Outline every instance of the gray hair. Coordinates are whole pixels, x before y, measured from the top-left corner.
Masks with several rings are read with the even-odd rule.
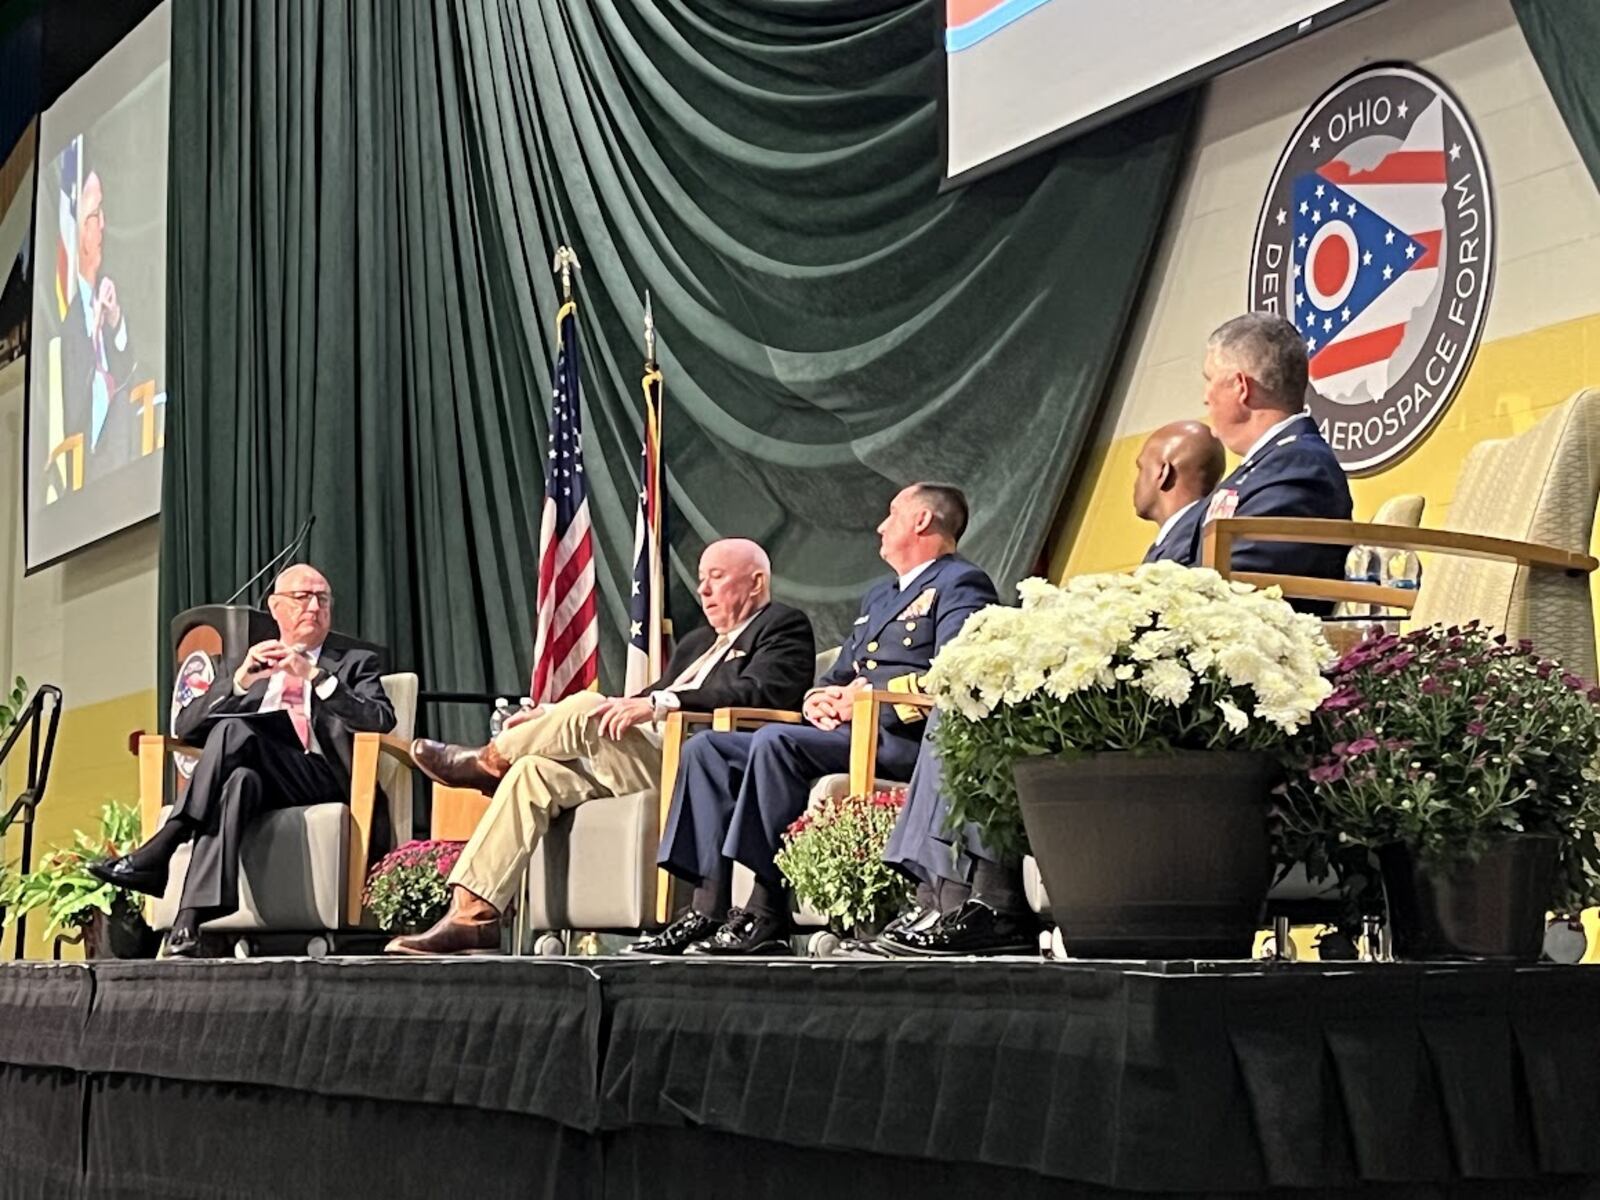
[[[1297,329],[1281,316],[1253,311],[1231,319],[1216,329],[1208,338],[1207,349],[1225,357],[1253,380],[1277,408],[1297,412],[1304,406],[1308,382],[1308,359],[1305,345]]]
[[[932,529],[948,538],[952,543],[959,542],[967,527],[969,519],[968,503],[962,490],[954,485],[937,482],[922,481],[913,485],[930,514]]]

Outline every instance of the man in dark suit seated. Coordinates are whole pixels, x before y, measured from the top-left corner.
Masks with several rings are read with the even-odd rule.
[[[805,809],[811,784],[817,777],[849,769],[853,697],[865,687],[914,692],[931,659],[974,611],[996,600],[994,587],[986,573],[954,552],[969,519],[964,495],[949,485],[916,483],[900,491],[880,527],[880,555],[897,574],[871,588],[835,665],[804,698],[801,724],[770,724],[755,732],[701,734],[686,744],[659,856],[663,868],[695,885],[692,907],[658,935],[631,948],[638,953],[741,955],[787,951],[789,894],[774,860],[783,832]],[[910,706],[886,709],[878,738],[878,775],[902,780],[910,777],[920,742],[922,713]],[[745,864],[756,876],[755,889],[745,909],[731,908],[731,861]]]
[[[1221,325],[1210,337],[1203,365],[1205,400],[1216,438],[1199,423],[1183,422],[1155,431],[1141,452],[1134,501],[1140,516],[1165,522],[1143,561],[1173,561],[1188,567],[1199,564],[1204,524],[1224,516],[1301,516],[1348,519],[1353,508],[1345,474],[1304,408],[1308,377],[1305,346],[1292,324],[1268,314],[1246,314]],[[1034,924],[1023,893],[1020,863],[990,850],[972,827],[948,832],[948,808],[938,755],[929,751],[920,760],[887,860],[931,886],[938,906],[928,906],[929,888],[919,885],[920,906],[886,928],[879,944],[888,953],[936,956],[1020,952],[1027,948]],[[1288,543],[1237,542],[1231,559],[1235,570],[1341,577],[1345,548]],[[1176,458],[1194,461],[1214,482],[1221,466],[1218,442],[1243,457],[1239,467],[1218,484],[1203,503],[1190,504],[1182,498],[1196,490],[1193,480],[1163,499],[1157,482],[1174,475],[1160,465],[1170,443]]]
[[[419,739],[412,745],[415,762],[430,777],[447,785],[477,787],[495,797],[450,875],[450,910],[421,935],[395,938],[386,948],[391,953],[428,954],[495,951],[499,946],[502,915],[514,897],[531,856],[552,820],[561,812],[596,797],[658,788],[662,764],[661,742],[654,724],[675,710],[704,713],[727,706],[796,708],[815,671],[815,647],[811,623],[804,613],[770,599],[771,568],[766,553],[753,540],[727,539],[709,544],[700,559],[698,595],[709,626],[690,633],[678,645],[661,678],[630,697],[608,698],[587,690],[508,721],[506,729],[487,746],[472,748]]]
[[[1215,489],[1225,470],[1225,450],[1220,440],[1201,421],[1187,420],[1167,424],[1149,435],[1138,456],[1133,496],[1135,512],[1143,520],[1158,524],[1157,536],[1144,555],[1143,562],[1174,561],[1187,566],[1199,560],[1198,539],[1207,496]]]
[[[214,660],[216,682],[178,711],[173,722],[174,737],[204,746],[195,773],[161,829],[129,855],[89,864],[88,871],[105,882],[156,896],[166,892],[169,860],[182,842],[194,841],[179,911],[166,941],[169,955],[193,955],[197,950],[199,925],[237,910],[240,842],[250,822],[264,810],[348,801],[354,733],[391,731],[397,717],[381,685],[378,658],[370,651],[353,649],[338,653],[323,646],[331,625],[331,592],[326,577],[309,565],[297,564],[279,574],[267,605],[279,628],[279,637],[253,644],[237,664]],[[259,717],[278,710],[287,712],[289,725],[275,731]]]

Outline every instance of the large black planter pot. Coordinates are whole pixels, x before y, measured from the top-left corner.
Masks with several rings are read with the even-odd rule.
[[[1551,835],[1512,835],[1498,841],[1477,861],[1460,863],[1447,872],[1430,871],[1405,845],[1393,844],[1378,849],[1395,955],[1403,959],[1469,959],[1534,962],[1541,953],[1546,915],[1558,862],[1559,841]]]
[[[1014,770],[1024,822],[1068,954],[1078,958],[1242,958],[1250,955],[1271,874],[1266,819],[1271,790],[1280,774],[1269,757],[1245,753],[1186,751],[1146,755],[1118,752],[1018,761]]]
[[[92,959],[148,959],[156,957],[160,944],[160,935],[150,928],[138,910],[126,910],[120,905],[116,905],[111,916],[95,911],[84,933],[85,956]]]

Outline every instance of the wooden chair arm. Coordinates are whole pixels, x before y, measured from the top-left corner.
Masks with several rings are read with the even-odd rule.
[[[801,713],[793,711],[750,707],[725,707],[716,710],[713,715],[713,729],[719,732],[730,732],[772,723],[782,723],[797,724],[802,723],[804,719]]]
[[[662,732],[662,759],[658,803],[658,835],[665,831],[678,772],[683,741],[694,732],[713,727],[713,714],[676,710],[667,716]],[[672,878],[667,872],[658,869],[655,908],[656,920],[664,925],[670,917]]]
[[[343,915],[346,926],[353,927],[360,925],[363,907],[362,897],[371,842],[377,790],[377,775],[380,756],[387,755],[405,764],[408,768],[413,766],[409,743],[392,735],[373,732],[357,732],[353,740],[350,800],[351,826],[347,849],[345,911]],[[393,834],[398,840],[403,832],[396,829]]]
[[[169,736],[147,734],[139,737],[138,745],[141,833],[141,841],[156,833],[164,800],[166,762],[168,755],[179,755],[198,759],[201,749]]]
[[[1228,564],[1233,543],[1240,540],[1340,545],[1364,544],[1392,549],[1432,552],[1589,574],[1600,568],[1600,561],[1590,554],[1534,543],[1447,530],[1312,518],[1284,517],[1232,517],[1217,519],[1205,527],[1203,565]]]
[[[1390,549],[1429,552],[1584,574],[1600,569],[1600,561],[1588,554],[1540,544],[1454,531],[1385,524],[1298,517],[1234,517],[1218,519],[1205,526],[1201,564],[1216,569],[1225,577],[1261,587],[1277,586],[1286,597],[1375,604],[1410,612],[1416,603],[1417,591],[1366,583],[1286,575],[1231,571],[1232,546],[1240,539],[1332,545],[1370,545]]]
[[[873,792],[877,771],[878,736],[882,710],[885,705],[907,705],[927,711],[934,707],[934,698],[923,693],[897,692],[880,689],[871,689],[858,692],[853,699],[850,765],[850,792],[854,795],[864,795]]]

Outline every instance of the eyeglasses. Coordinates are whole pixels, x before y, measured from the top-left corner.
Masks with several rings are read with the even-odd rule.
[[[332,595],[329,591],[314,590],[310,591],[276,592],[272,595],[292,601],[297,605],[304,608],[309,607],[314,600],[325,610],[331,607]]]

